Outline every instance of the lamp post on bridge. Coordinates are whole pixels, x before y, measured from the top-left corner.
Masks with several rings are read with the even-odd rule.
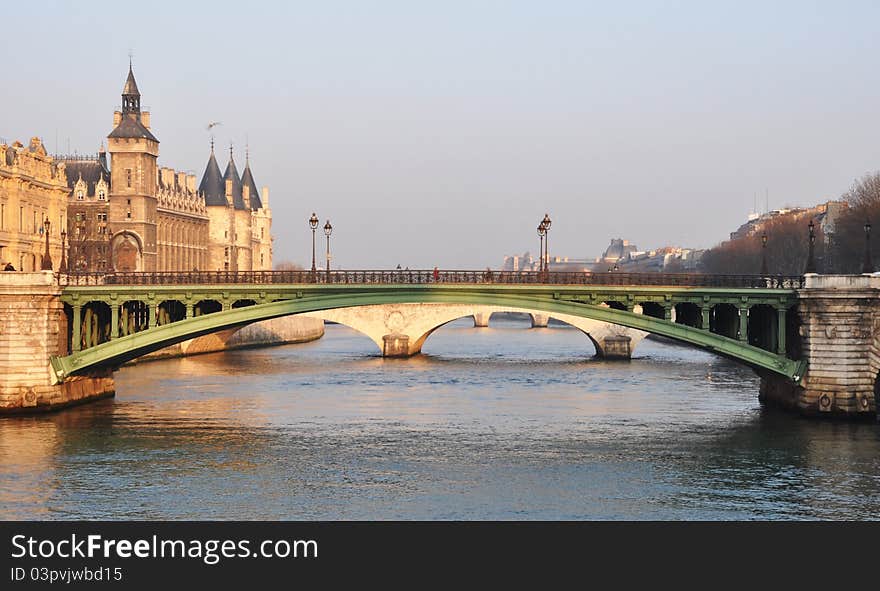
[[[761,237],[762,249],[762,255],[761,276],[768,276],[768,270],[766,253],[766,249],[768,238],[766,232],[763,232]]]
[[[312,263],[311,269],[312,275],[312,279],[314,279],[316,272],[315,239],[315,232],[319,222],[319,220],[314,211],[308,221],[310,227],[312,231],[313,236]]]
[[[811,219],[808,226],[809,230],[809,247],[807,264],[804,273],[816,273],[816,268],[814,254],[815,232],[814,234],[815,226],[814,221]]]
[[[546,238],[544,242],[545,253],[545,257],[544,270],[545,278],[549,279],[549,230],[551,226],[551,220],[548,213],[545,213],[542,223],[544,224],[545,230],[545,234]]]
[[[40,234],[45,234],[45,252],[42,258],[41,265],[41,270],[52,270],[53,268],[49,250],[49,238],[50,222],[47,216],[40,230]]]
[[[66,248],[66,240],[67,234],[65,230],[62,230],[60,234],[62,240],[61,259],[59,267],[59,271],[62,273],[67,273]]]
[[[539,255],[539,269],[540,277],[543,277],[544,263],[544,237],[546,233],[546,228],[543,221],[537,226],[537,232],[539,236],[540,240]]]
[[[325,234],[327,238],[326,265],[327,280],[328,284],[330,280],[331,261],[330,244],[330,238],[332,231],[332,226],[328,218],[323,228]]]
[[[874,273],[874,268],[871,256],[870,243],[871,224],[867,219],[864,225],[865,237],[865,250],[862,269],[862,273]]]

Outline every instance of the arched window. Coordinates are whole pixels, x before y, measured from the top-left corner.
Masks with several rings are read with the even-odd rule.
[[[104,201],[102,200],[106,200],[106,195],[104,190],[102,188],[98,193],[98,199]]]
[[[84,200],[84,193],[82,190],[78,190],[80,191],[77,191],[77,200]]]

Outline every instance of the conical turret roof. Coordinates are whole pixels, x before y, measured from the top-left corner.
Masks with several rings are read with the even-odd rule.
[[[227,206],[225,194],[225,184],[220,172],[218,164],[216,160],[212,142],[211,153],[207,165],[198,189],[199,193],[203,194],[207,206],[217,205],[222,206]]]
[[[243,199],[243,193],[241,177],[239,176],[233,157],[232,150],[230,147],[230,158],[223,177],[224,185],[226,181],[231,180],[232,182],[232,189],[233,205],[236,210],[245,210],[246,208]]]
[[[248,187],[250,204],[252,210],[256,210],[262,208],[262,204],[257,186],[254,180],[252,172],[249,163],[249,156],[246,160],[246,166],[242,178],[242,183],[243,187]]]

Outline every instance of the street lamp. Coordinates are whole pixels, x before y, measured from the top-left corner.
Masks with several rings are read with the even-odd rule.
[[[65,273],[67,272],[66,251],[66,239],[67,235],[66,230],[62,230],[60,234],[62,240],[61,259],[59,270],[60,272]]]
[[[804,273],[816,273],[816,268],[814,254],[815,232],[814,234],[815,226],[814,221],[811,219],[808,226],[809,230],[809,242],[808,261]]]
[[[542,275],[544,266],[543,268],[544,237],[546,233],[546,228],[543,221],[537,226],[537,232],[540,238],[539,259],[539,270]]]
[[[766,252],[766,249],[768,238],[765,230],[761,237],[762,249],[762,255],[761,276],[767,276],[768,272]]]
[[[865,251],[862,269],[862,273],[873,273],[874,271],[871,255],[870,246],[871,223],[867,219],[864,225],[865,237]]]
[[[316,270],[315,243],[315,231],[318,225],[319,220],[314,212],[313,212],[308,222],[313,234],[313,244],[312,263],[311,270],[314,277]]]
[[[44,233],[42,227],[40,232],[45,234],[45,252],[43,256],[41,266],[41,270],[52,270],[53,268],[49,250],[49,238],[50,222],[47,216],[45,220],[43,225],[45,229]]]
[[[325,234],[327,238],[327,251],[326,253],[327,277],[328,283],[330,278],[330,263],[331,259],[330,248],[330,238],[332,231],[332,226],[328,218],[323,228]]]
[[[544,269],[545,273],[549,273],[549,230],[551,226],[551,220],[548,213],[546,212],[542,222],[545,227],[546,238],[544,242],[545,252],[545,260]]]

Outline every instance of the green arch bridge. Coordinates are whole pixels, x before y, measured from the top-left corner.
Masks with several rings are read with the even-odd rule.
[[[188,339],[264,320],[295,314],[353,307],[428,303],[498,306],[585,318],[644,331],[698,347],[799,382],[806,372],[806,361],[800,360],[796,290],[804,285],[802,277],[721,276],[678,274],[577,273],[537,272],[383,270],[379,271],[315,271],[118,273],[59,276],[68,324],[68,355],[49,359],[56,384],[68,377],[116,367],[135,358]]]

